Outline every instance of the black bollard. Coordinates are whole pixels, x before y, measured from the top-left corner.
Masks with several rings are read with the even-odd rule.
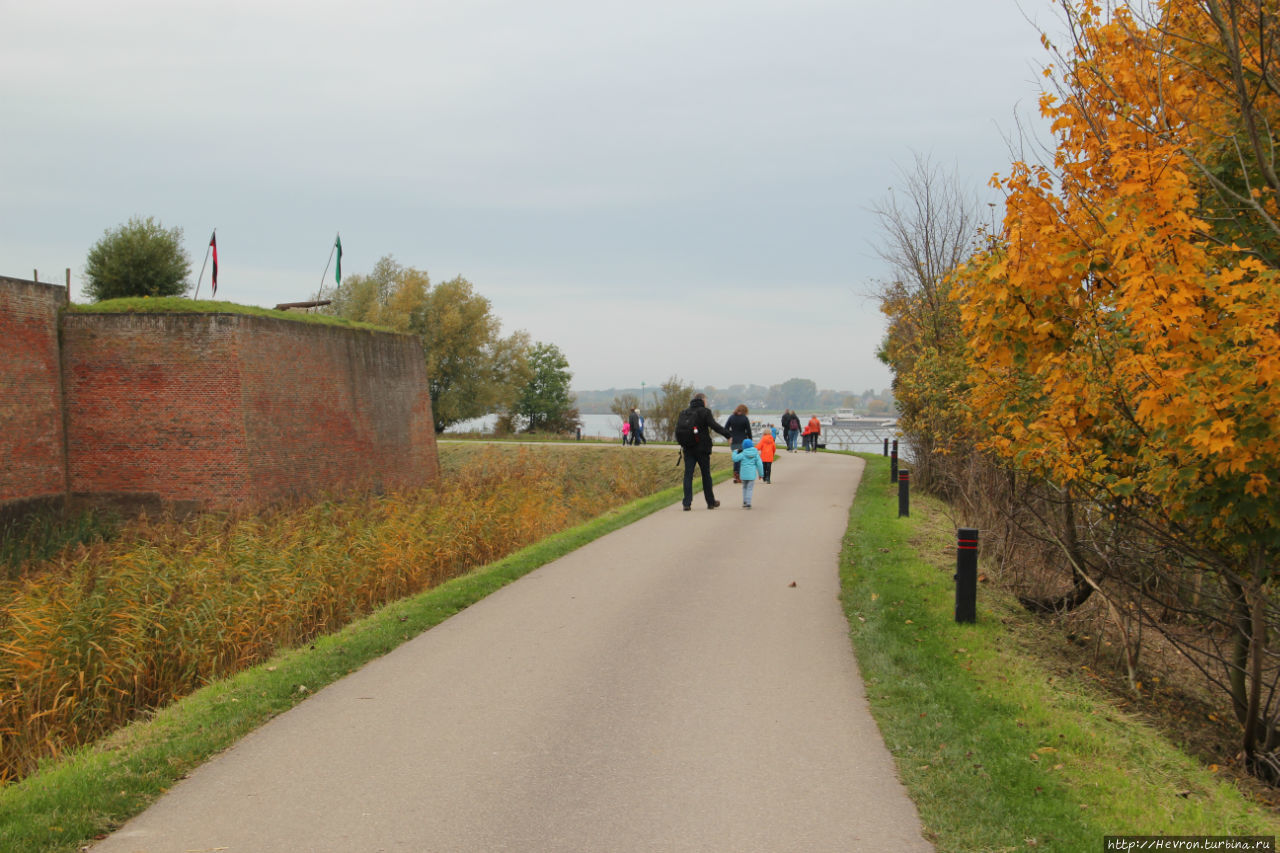
[[[897,482],[898,478],[898,457],[896,447],[891,451],[890,458],[890,482],[893,483]]]
[[[889,438],[884,439],[883,451],[882,455],[888,458],[889,452]]]
[[[957,559],[955,619],[956,623],[976,623],[976,589],[977,583],[978,529],[962,528],[957,530]]]
[[[899,471],[898,476],[898,496],[899,500],[898,517],[909,517],[909,482],[910,472],[905,469]]]

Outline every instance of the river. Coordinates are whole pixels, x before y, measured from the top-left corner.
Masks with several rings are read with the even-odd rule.
[[[898,437],[895,427],[852,431],[823,427],[828,437],[827,445],[833,449],[847,449],[865,452],[873,452],[882,448],[884,438],[894,439]],[[611,439],[621,442],[622,421],[615,415],[611,414],[585,414],[580,416],[584,437]],[[497,419],[496,414],[465,421],[448,428],[445,433],[491,432]],[[778,414],[766,415],[762,418],[763,423],[777,423]]]

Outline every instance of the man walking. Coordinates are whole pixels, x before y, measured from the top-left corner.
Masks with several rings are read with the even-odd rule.
[[[681,413],[677,421],[675,436],[683,451],[684,465],[683,485],[684,489],[683,509],[690,512],[693,498],[692,486],[694,465],[700,466],[704,496],[709,509],[716,509],[721,504],[715,499],[710,468],[710,457],[712,450],[712,431],[719,433],[726,438],[730,438],[730,432],[716,421],[706,403],[706,394],[699,392],[692,399],[688,408]]]
[[[785,433],[787,448],[789,452],[795,452],[796,448],[796,442],[800,432],[800,422],[797,414],[792,410],[788,409],[784,414],[783,421],[783,426]]]
[[[638,411],[638,408],[633,407],[629,416],[630,432],[633,446],[646,443],[643,431],[644,427],[644,420]]]

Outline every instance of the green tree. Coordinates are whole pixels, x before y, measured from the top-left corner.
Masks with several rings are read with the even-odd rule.
[[[528,351],[529,378],[520,391],[513,410],[525,430],[529,432],[542,431],[558,433],[574,432],[580,424],[579,418],[570,389],[571,374],[568,361],[560,349],[553,344],[537,342]]]
[[[779,408],[788,408],[796,410],[813,408],[817,400],[818,389],[815,382],[811,380],[798,378],[792,378],[778,386],[776,394],[771,394],[771,401],[776,401],[775,406]]]
[[[94,301],[128,297],[153,296],[182,296],[189,288],[190,259],[182,245],[183,231],[178,227],[166,229],[151,217],[144,219],[134,216],[126,224],[104,231],[102,238],[89,250],[84,271],[85,292]]]
[[[461,276],[433,286],[426,272],[401,265],[388,255],[378,261],[369,275],[351,274],[333,294],[326,313],[418,335],[423,340],[435,430],[439,433],[456,423],[500,410],[511,411],[531,375],[528,362],[529,338],[523,331],[503,337],[500,320],[492,313],[489,300],[475,292],[471,283]]]

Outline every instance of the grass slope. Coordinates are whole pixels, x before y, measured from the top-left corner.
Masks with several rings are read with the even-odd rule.
[[[680,500],[680,487],[665,490],[556,535],[476,571],[390,605],[336,633],[209,686],[155,714],[150,720],[133,724],[96,745],[72,752],[19,782],[0,789],[0,851],[7,853],[70,853],[135,816],[195,767],[306,697],[542,565]],[[718,482],[731,474],[727,468],[715,474]]]
[[[980,590],[978,625],[959,626],[953,620],[954,533],[936,501],[913,495],[911,519],[897,519],[896,487],[887,483],[887,461],[869,455],[867,471],[852,508],[840,565],[845,610],[874,713],[931,839],[941,851],[1097,850],[1107,834],[1198,835],[1276,835],[1280,819],[1242,796],[1140,721],[1115,710],[1086,680],[1055,673],[1034,655],[1045,634],[1015,603],[984,586]],[[192,768],[314,692],[539,566],[678,500],[680,489],[669,489],[554,537],[426,593],[392,604],[347,629],[207,688],[104,741],[50,763],[30,778],[0,790],[0,850],[24,853],[73,851],[138,813]]]
[[[954,623],[955,532],[938,501],[913,494],[911,519],[897,518],[897,487],[888,483],[888,460],[866,455],[869,463],[853,507],[841,560],[843,601],[872,709],[932,841],[943,851],[1099,850],[1105,835],[1275,835],[1280,827],[1277,817],[1244,797],[1143,722],[1117,710],[1088,680],[1041,663],[1034,651],[1039,644],[1057,641],[1006,595],[980,584],[977,625]]]

